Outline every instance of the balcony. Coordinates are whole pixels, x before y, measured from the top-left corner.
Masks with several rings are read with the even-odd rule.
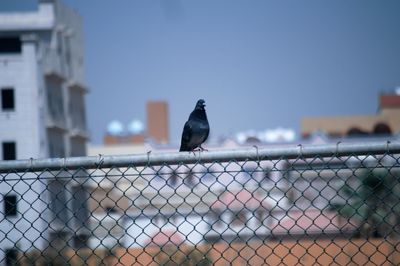
[[[66,79],[66,66],[67,65],[63,64],[62,59],[58,53],[56,49],[46,49],[45,54],[43,60],[43,71],[45,75],[54,77],[59,79],[62,81]]]

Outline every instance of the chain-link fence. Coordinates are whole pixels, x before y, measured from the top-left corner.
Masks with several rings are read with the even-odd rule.
[[[0,162],[1,191],[0,226],[0,262],[5,265],[251,265],[400,265],[400,259],[400,143],[338,144],[332,145],[261,148],[255,147],[243,150],[153,154],[126,156],[105,156],[59,159],[9,161]]]

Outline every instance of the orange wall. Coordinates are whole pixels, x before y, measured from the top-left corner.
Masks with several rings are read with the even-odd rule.
[[[400,242],[393,244],[387,241],[379,239],[375,239],[368,241],[364,239],[356,239],[349,241],[345,239],[340,239],[336,240],[298,240],[268,241],[265,245],[261,242],[253,242],[249,245],[239,243],[230,245],[219,243],[212,246],[202,245],[200,249],[210,250],[210,254],[213,262],[220,265],[288,265],[329,265],[400,265]],[[156,265],[153,259],[154,255],[160,252],[158,248],[135,249],[130,249],[127,251],[123,249],[118,250],[118,257],[121,259],[119,265],[131,265],[135,262],[145,265]],[[395,252],[394,246],[398,246]],[[183,250],[186,248],[179,248]]]
[[[400,265],[400,238],[397,242],[383,239],[332,239],[319,240],[306,239],[302,240],[294,240],[268,241],[264,243],[260,241],[254,241],[248,244],[242,243],[230,244],[219,243],[212,245],[205,244],[196,247],[204,252],[203,254],[207,253],[212,262],[217,265],[337,265]],[[114,265],[158,265],[155,261],[171,257],[166,254],[157,247],[147,247],[143,249],[137,248],[126,249],[122,248],[115,249],[113,256],[106,256],[106,251],[100,249],[93,251],[87,249],[78,251],[69,250],[64,255],[68,260],[70,265]],[[164,247],[163,250],[171,255],[172,258],[178,259],[186,256],[193,247],[186,245],[181,247],[170,246]],[[44,257],[39,255],[34,261],[40,262]],[[25,259],[20,258],[21,265],[27,265]],[[55,254],[58,258],[60,253]]]

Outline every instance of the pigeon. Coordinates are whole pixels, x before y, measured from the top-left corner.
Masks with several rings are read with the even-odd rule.
[[[209,135],[210,130],[209,125],[204,107],[205,107],[205,100],[201,99],[197,101],[195,109],[191,113],[187,122],[185,123],[182,135],[180,151],[193,151],[198,147],[201,151],[206,150],[200,145],[205,142]]]

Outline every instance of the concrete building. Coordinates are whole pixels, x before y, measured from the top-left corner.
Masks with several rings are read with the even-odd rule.
[[[82,19],[76,12],[56,0],[40,0],[37,9],[32,11],[0,13],[0,129],[0,160],[8,160],[32,158],[78,156],[86,155],[86,144],[88,137],[85,113],[85,95],[87,91],[84,78]],[[68,235],[77,243],[85,233],[83,227],[72,234],[71,229],[75,224],[86,223],[88,213],[82,200],[86,197],[83,187],[77,182],[66,181],[61,177],[68,177],[68,173],[47,173],[49,183],[33,181],[10,181],[0,187],[2,207],[0,225],[0,258],[5,252],[9,262],[13,258],[16,249],[23,250],[45,247],[49,242]],[[25,174],[22,178],[36,177],[36,174]]]
[[[307,117],[301,120],[301,133],[303,137],[307,137],[316,131],[320,131],[331,136],[336,137],[351,135],[355,136],[359,135],[378,134],[387,134],[385,135],[395,134],[400,132],[400,93],[398,90],[394,93],[386,93],[379,96],[379,112],[375,115],[345,116],[319,117]]]

